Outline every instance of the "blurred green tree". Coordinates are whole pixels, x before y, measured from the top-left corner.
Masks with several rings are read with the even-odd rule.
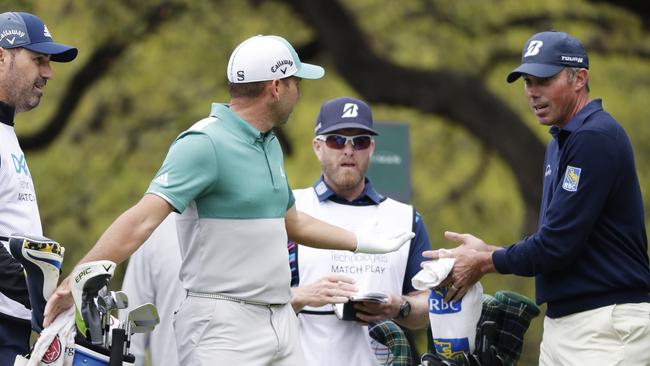
[[[592,96],[603,97],[607,109],[623,123],[633,140],[642,187],[647,197],[650,181],[650,134],[645,107],[650,96],[650,44],[647,4],[632,1],[496,0],[412,0],[396,2],[381,0],[340,1],[336,0],[205,0],[117,0],[106,2],[64,0],[38,1],[2,1],[2,8],[31,11],[43,18],[57,41],[78,46],[81,55],[72,64],[54,65],[54,78],[47,86],[42,105],[35,111],[18,115],[16,124],[34,176],[45,232],[67,247],[66,274],[118,214],[137,201],[156,172],[173,137],[207,114],[210,101],[228,101],[225,71],[229,54],[238,43],[254,34],[281,34],[297,46],[301,58],[324,65],[328,73],[323,80],[302,83],[303,96],[288,125],[279,130],[287,156],[286,162],[291,184],[297,188],[312,184],[320,170],[310,148],[314,119],[322,101],[342,95],[356,96],[371,102],[376,120],[408,121],[412,130],[413,202],[426,221],[434,247],[453,245],[440,240],[445,229],[473,232],[494,243],[510,243],[535,229],[541,183],[543,150],[549,134],[532,119],[519,84],[505,84],[505,74],[519,63],[521,46],[532,33],[553,28],[567,31],[582,39],[590,53]],[[483,280],[487,293],[508,287],[534,298],[531,279],[491,276]],[[536,364],[542,321],[537,318],[529,332],[521,365]]]

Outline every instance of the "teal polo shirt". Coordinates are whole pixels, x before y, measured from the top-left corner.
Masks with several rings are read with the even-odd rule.
[[[162,165],[146,192],[162,197],[182,215],[176,221],[183,260],[180,275],[184,288],[191,291],[222,294],[247,300],[277,304],[289,302],[290,296],[290,273],[286,258],[287,237],[284,219],[287,210],[294,205],[294,198],[284,171],[283,154],[277,138],[272,132],[262,133],[240,117],[225,104],[213,104],[210,115],[179,135],[172,145]]]

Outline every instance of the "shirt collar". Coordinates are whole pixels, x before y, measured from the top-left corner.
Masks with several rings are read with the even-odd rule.
[[[602,105],[602,99],[594,99],[583,107],[564,127],[560,128],[553,126],[549,129],[549,133],[560,142],[561,142],[570,134],[574,132],[584,125],[585,122],[588,117],[595,112],[603,110]]]
[[[327,184],[324,180],[323,175],[312,186],[320,202],[328,200],[341,204],[359,206],[376,205],[385,200],[385,197],[381,195],[376,191],[368,178],[365,178],[365,184],[364,189],[358,197],[351,201],[349,201],[335,193]]]
[[[210,116],[213,117],[218,118],[224,123],[228,126],[229,130],[249,143],[253,144],[259,141],[263,142],[271,139],[276,135],[271,131],[264,133],[260,131],[243,119],[236,113],[231,110],[229,104],[213,103],[212,106]],[[219,116],[222,116],[227,114],[228,118],[219,118]]]
[[[4,102],[0,101],[0,123],[2,123],[6,124],[10,126],[14,126],[14,122],[15,108],[10,106]]]

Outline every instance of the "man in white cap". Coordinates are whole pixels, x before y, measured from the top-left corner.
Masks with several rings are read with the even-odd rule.
[[[282,151],[272,129],[286,123],[299,97],[300,79],[319,79],[325,71],[319,66],[302,63],[292,46],[283,38],[275,36],[255,36],[243,42],[232,53],[227,70],[231,97],[230,104],[213,104],[210,116],[198,122],[177,137],[143,198],[111,225],[81,262],[105,259],[120,263],[130,256],[172,211],[179,212],[177,227],[183,260],[179,277],[188,294],[175,316],[175,329],[180,365],[213,365],[215,360],[228,365],[300,365],[304,359],[298,338],[297,320],[290,304],[290,273],[287,261],[287,238],[318,247],[373,253],[382,253],[396,250],[413,236],[413,232],[403,232],[392,235],[379,235],[371,230],[352,232],[327,224],[295,210],[293,196],[284,171]],[[50,299],[45,312],[47,325],[64,309],[72,305],[69,276]]]
[[[0,243],[0,291],[0,365],[13,365],[16,354],[25,354],[29,351],[30,323],[30,305],[25,277],[21,266],[8,251],[8,236],[15,233],[23,233],[42,236],[42,229],[33,181],[23,152],[16,137],[14,129],[14,117],[16,113],[28,111],[38,106],[47,81],[53,77],[50,62],[68,62],[73,60],[78,52],[76,48],[54,42],[48,29],[40,18],[28,13],[16,12],[0,13]]]

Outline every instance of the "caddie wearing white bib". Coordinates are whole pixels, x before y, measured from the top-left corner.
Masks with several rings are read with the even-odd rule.
[[[299,313],[300,337],[308,365],[370,365],[389,364],[393,357],[386,348],[370,337],[365,322],[393,319],[402,325],[412,328],[427,326],[427,291],[416,291],[411,284],[411,278],[420,270],[420,264],[424,259],[420,254],[430,246],[423,220],[411,206],[380,195],[365,176],[374,147],[371,110],[365,103],[357,99],[345,97],[331,100],[323,103],[318,117],[313,147],[322,167],[322,176],[312,187],[294,191],[297,209],[326,222],[351,230],[375,223],[379,231],[414,231],[416,235],[409,245],[405,245],[398,251],[387,254],[358,254],[337,250],[320,250],[301,245],[289,244],[294,282],[300,286],[293,288],[292,304]],[[335,304],[345,302],[348,296],[365,292],[382,292],[389,295],[385,304],[365,302],[357,306],[357,321],[340,320],[334,313]]]
[[[77,55],[77,48],[53,42],[50,32],[41,19],[32,14],[21,12],[5,12],[0,15],[0,244],[0,318],[0,366],[13,365],[16,354],[27,354],[29,346],[31,309],[25,278],[21,264],[10,254],[6,238],[11,234],[20,233],[41,236],[42,232],[41,224],[34,185],[25,156],[20,146],[14,130],[14,117],[16,113],[29,111],[38,106],[48,81],[53,77],[50,62],[71,62]]]

